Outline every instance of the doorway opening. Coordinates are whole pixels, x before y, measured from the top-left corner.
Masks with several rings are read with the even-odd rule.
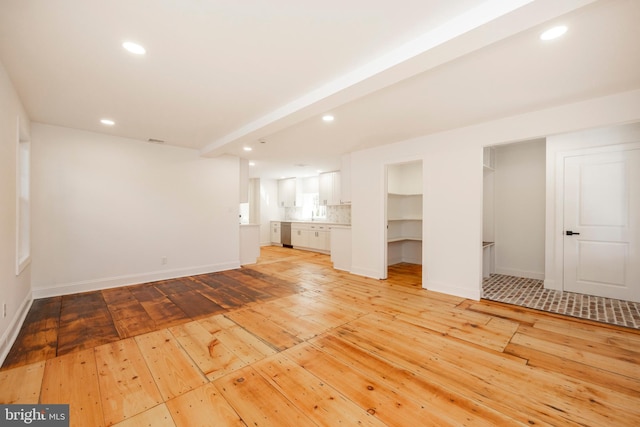
[[[423,229],[422,225],[423,211],[423,197],[422,160],[386,165],[386,225],[385,236],[386,240],[385,251],[385,278],[408,286],[422,287],[422,245]]]
[[[637,224],[637,220],[622,221],[623,214],[630,213],[629,204],[640,198],[640,192],[630,184],[640,181],[637,175],[640,165],[622,164],[618,154],[605,153],[620,150],[621,145],[598,146],[587,148],[591,139],[600,144],[621,132],[609,130],[604,139],[605,130],[600,130],[590,139],[586,133],[575,136],[576,141],[569,144],[565,136],[485,148],[483,227],[483,241],[487,242],[483,254],[482,298],[578,317],[635,328],[640,328],[640,304],[627,296],[608,292],[624,290],[620,278],[630,276],[628,268],[638,265],[637,258],[625,258],[623,247],[628,243],[605,238],[607,231],[618,239],[623,235],[623,222]],[[569,278],[579,277],[578,286]],[[603,289],[607,292],[595,292],[592,288]],[[632,198],[622,197],[626,190]],[[598,236],[586,234],[597,231]]]

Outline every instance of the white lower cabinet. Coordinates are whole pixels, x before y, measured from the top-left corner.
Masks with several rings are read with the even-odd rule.
[[[330,239],[329,231],[328,226],[320,225],[310,225],[309,246],[310,248],[322,251],[329,251],[330,247],[329,243]]]
[[[272,220],[270,224],[271,238],[271,243],[274,244],[281,244],[281,226],[280,222],[273,221]]]
[[[291,243],[294,248],[307,249],[328,253],[330,250],[330,229],[328,225],[324,224],[302,223],[294,223],[292,226],[292,230]]]
[[[291,243],[293,247],[302,247],[306,248],[309,247],[309,236],[310,232],[305,225],[301,224],[292,224],[291,229]]]

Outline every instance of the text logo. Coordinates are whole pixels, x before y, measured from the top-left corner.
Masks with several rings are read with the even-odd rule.
[[[12,404],[10,405],[0,405],[0,427],[19,426],[56,427],[69,427],[69,404],[35,405]]]

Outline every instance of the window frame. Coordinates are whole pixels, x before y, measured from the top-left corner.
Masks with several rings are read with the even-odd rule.
[[[18,116],[17,124],[16,159],[16,276],[20,275],[31,262],[31,144],[26,131],[23,127],[19,117]]]

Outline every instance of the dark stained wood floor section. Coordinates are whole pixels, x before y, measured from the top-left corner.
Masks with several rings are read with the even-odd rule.
[[[488,301],[474,301],[421,289],[421,266],[402,264],[390,268],[387,281],[372,280],[332,269],[327,255],[282,248],[263,248],[258,264],[230,271],[34,301],[20,335],[0,372],[0,403],[70,403],[71,426],[337,426],[640,426],[640,331],[566,317]]]
[[[2,367],[4,369],[44,360],[76,351],[90,348],[210,316],[250,304],[290,295],[299,291],[300,287],[293,282],[273,279],[250,268],[161,281],[119,288],[35,300],[18,337]]]

